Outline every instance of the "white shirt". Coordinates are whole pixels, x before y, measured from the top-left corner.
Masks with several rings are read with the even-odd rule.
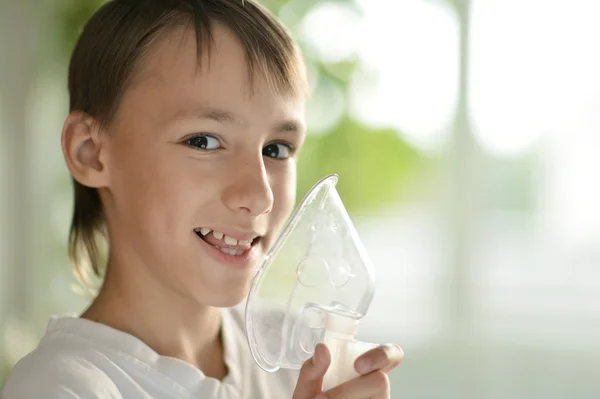
[[[223,309],[222,326],[225,363],[228,368],[228,375],[221,381],[205,376],[198,368],[178,359],[161,356],[136,337],[102,324],[75,317],[54,317],[50,319],[47,330],[38,347],[16,364],[0,395],[1,399],[110,398],[175,398],[238,399],[245,398],[276,399],[291,398],[298,376],[296,371],[282,370],[272,373],[265,372],[256,365],[248,349],[244,332],[243,318],[239,310]]]

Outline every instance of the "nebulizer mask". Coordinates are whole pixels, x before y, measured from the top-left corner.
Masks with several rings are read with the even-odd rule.
[[[246,332],[250,349],[254,359],[263,370],[274,372],[280,368],[299,369],[306,360],[313,355],[316,345],[321,342],[326,344],[331,354],[331,364],[324,379],[324,389],[329,389],[358,375],[354,369],[354,361],[361,354],[378,345],[358,341],[354,338],[357,331],[359,321],[365,316],[374,295],[374,273],[370,260],[347,213],[336,189],[338,175],[330,175],[317,183],[307,194],[291,218],[280,237],[263,259],[255,277],[246,304]]]

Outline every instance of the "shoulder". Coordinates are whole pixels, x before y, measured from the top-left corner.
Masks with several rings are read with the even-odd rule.
[[[120,398],[116,385],[99,366],[97,359],[99,355],[92,347],[76,340],[71,340],[65,337],[50,340],[43,340],[36,349],[17,363],[14,367],[1,393],[1,399],[21,398],[25,399],[50,398]]]

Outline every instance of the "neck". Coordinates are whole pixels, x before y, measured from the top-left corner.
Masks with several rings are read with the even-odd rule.
[[[226,375],[220,331],[221,325],[221,314],[218,308],[201,305],[173,291],[166,290],[163,285],[141,268],[134,268],[132,264],[122,265],[111,258],[107,267],[107,273],[102,287],[97,297],[81,317],[104,324],[137,337],[160,355],[177,358],[198,368],[209,377],[221,379]]]

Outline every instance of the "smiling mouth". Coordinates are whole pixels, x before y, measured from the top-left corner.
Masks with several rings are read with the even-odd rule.
[[[198,237],[227,255],[234,256],[242,256],[250,250],[260,241],[261,237],[257,235],[247,236],[243,239],[238,239],[225,234],[221,232],[215,231],[209,228],[196,228],[194,231]]]

